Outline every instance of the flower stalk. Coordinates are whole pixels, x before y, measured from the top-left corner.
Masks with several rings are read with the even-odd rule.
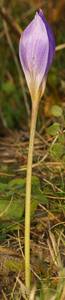
[[[30,137],[29,145],[28,156],[27,170],[26,187],[26,194],[25,211],[25,282],[28,293],[30,292],[30,217],[31,201],[31,188],[32,172],[32,167],[33,153],[34,143],[35,133],[37,117],[39,101],[39,99],[36,100],[38,101],[33,102],[32,105],[32,115],[31,120]]]

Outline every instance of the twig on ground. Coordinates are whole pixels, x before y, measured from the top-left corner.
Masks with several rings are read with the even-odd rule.
[[[16,54],[14,47],[12,43],[12,42],[8,29],[8,27],[5,21],[3,21],[3,22],[5,33],[8,43],[9,46],[14,60],[17,70],[19,78],[20,86],[21,86],[24,98],[24,99],[26,110],[28,117],[30,116],[30,112],[29,105],[27,101],[27,98],[26,93],[24,88],[23,79],[20,67]]]

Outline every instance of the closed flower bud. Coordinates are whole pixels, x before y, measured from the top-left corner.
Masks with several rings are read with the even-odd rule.
[[[26,28],[21,36],[19,46],[19,54],[20,60],[25,76],[29,90],[31,95],[32,101],[33,101],[42,96],[45,88],[46,80],[48,71],[52,62],[55,50],[55,42],[53,34],[50,27],[47,22],[43,14],[42,10],[39,10],[39,12],[36,12],[34,19],[32,21]]]

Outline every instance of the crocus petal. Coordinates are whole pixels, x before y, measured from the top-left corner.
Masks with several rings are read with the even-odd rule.
[[[43,90],[42,86],[51,63],[52,62],[53,52],[54,47],[52,47],[53,44],[52,39],[52,35],[50,29],[48,34],[47,22],[42,18],[42,14],[41,9],[38,14],[37,12],[33,20],[27,27],[24,31],[20,39],[19,48],[19,55],[22,66],[27,82],[31,94],[31,98],[34,94],[34,99],[36,94],[37,95],[40,88],[42,89],[40,94],[42,95],[42,90]],[[50,47],[50,43],[52,44]]]
[[[55,55],[55,41],[54,36],[52,30],[50,26],[47,22],[45,17],[41,9],[39,11],[39,15],[42,19],[44,24],[45,24],[48,36],[49,42],[49,50],[48,59],[46,71],[47,73],[49,69],[51,64],[52,64],[54,53]]]

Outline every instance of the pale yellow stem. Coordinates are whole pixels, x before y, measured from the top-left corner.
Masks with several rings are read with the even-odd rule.
[[[29,146],[28,155],[27,171],[26,186],[26,195],[25,212],[25,282],[28,293],[30,292],[30,214],[31,198],[31,185],[32,169],[33,152],[34,140],[35,134],[36,122],[37,118],[38,106],[39,100],[36,100],[34,104],[33,102],[32,111],[31,123],[30,136]]]
[[[32,103],[32,114],[31,121],[30,138],[29,144],[28,157],[27,169],[26,186],[26,193],[25,210],[25,283],[27,290],[28,296],[30,292],[30,217],[31,199],[31,188],[32,170],[32,166],[33,154],[34,140],[35,134],[36,124],[38,109],[39,102],[41,98],[41,97],[44,93],[45,88],[46,84],[46,77],[44,77],[44,81],[41,85],[39,91],[36,90],[36,94],[33,87],[33,89],[31,93]],[[30,298],[28,297],[27,297],[27,300]],[[33,95],[34,93],[35,95],[35,96]]]

